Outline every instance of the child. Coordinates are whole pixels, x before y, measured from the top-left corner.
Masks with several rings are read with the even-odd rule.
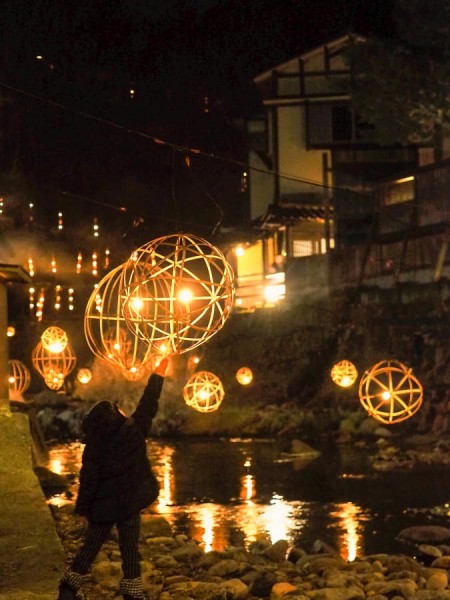
[[[152,422],[158,408],[158,401],[162,388],[168,359],[163,359],[150,377],[135,412],[128,418],[118,408],[108,401],[102,401],[95,405],[84,418],[82,423],[85,445],[80,473],[80,482],[75,512],[87,518],[88,526],[84,542],[69,568],[65,572],[60,583],[58,600],[84,600],[84,595],[81,589],[83,576],[87,574],[94,560],[114,525],[117,526],[123,574],[119,589],[125,600],[144,600],[148,598],[143,591],[138,547],[140,531],[140,512],[158,498],[159,487],[147,457],[146,438],[149,434]]]

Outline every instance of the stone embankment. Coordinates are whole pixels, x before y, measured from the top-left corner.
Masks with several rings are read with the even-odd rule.
[[[174,535],[169,524],[162,516],[144,514],[143,521],[141,547],[144,586],[151,600],[249,600],[257,598],[276,600],[283,598],[294,600],[450,600],[449,576],[450,562],[450,547],[442,544],[450,543],[450,530],[442,527],[417,527],[402,531],[404,539],[415,544],[417,554],[425,557],[423,562],[406,555],[377,554],[358,558],[351,562],[345,561],[336,551],[317,540],[310,552],[300,547],[289,547],[287,541],[281,540],[271,543],[266,539],[260,538],[247,547],[229,547],[223,551],[204,551],[199,544],[183,535]],[[116,599],[121,572],[120,555],[114,534],[104,546],[83,586],[89,600]],[[83,521],[72,515],[69,507],[53,508],[58,530],[69,558],[76,552],[84,526]],[[427,539],[437,544],[426,544]]]

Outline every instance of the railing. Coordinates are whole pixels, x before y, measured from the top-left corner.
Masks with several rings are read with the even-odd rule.
[[[450,278],[450,246],[447,251],[446,235],[443,233],[416,238],[405,241],[372,244],[368,251],[363,245],[341,251],[289,260],[286,271],[286,298],[289,303],[295,302],[300,297],[310,294],[327,294],[332,290],[360,285],[386,287],[393,287],[399,282],[431,283],[440,278]]]
[[[274,306],[284,299],[286,291],[285,286],[285,272],[278,272],[265,275],[261,274],[255,274],[237,278],[237,283],[235,305],[235,310],[242,311],[251,311],[263,307]]]

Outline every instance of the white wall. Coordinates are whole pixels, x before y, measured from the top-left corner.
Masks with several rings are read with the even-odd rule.
[[[253,220],[263,215],[267,210],[268,206],[274,202],[274,175],[268,172],[268,167],[259,157],[256,153],[250,152],[249,158],[250,166],[261,170],[250,169],[250,218]]]
[[[322,161],[323,150],[307,150],[306,145],[304,106],[286,106],[278,108],[278,137],[279,159],[279,171],[284,175],[291,175],[297,180],[292,180],[288,178],[280,178],[280,190],[281,194],[295,193],[301,191],[318,191],[306,183],[302,183],[297,179],[303,179],[323,184]]]

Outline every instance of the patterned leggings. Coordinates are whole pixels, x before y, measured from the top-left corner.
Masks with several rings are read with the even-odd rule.
[[[140,577],[141,573],[139,549],[138,549],[140,530],[140,515],[139,513],[126,520],[115,523],[118,531],[119,545],[122,561],[122,567],[124,578],[129,579],[134,579]],[[93,562],[101,548],[111,532],[114,523],[101,524],[89,523],[84,542],[74,559],[70,570],[81,575],[87,574]]]

